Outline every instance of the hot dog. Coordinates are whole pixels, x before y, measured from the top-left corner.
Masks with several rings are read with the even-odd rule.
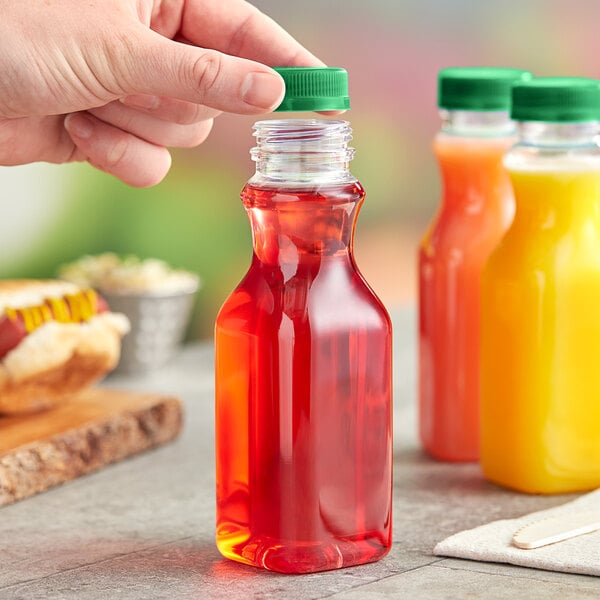
[[[121,338],[129,329],[129,323],[124,315],[112,313],[104,299],[92,289],[80,289],[74,284],[60,281],[28,280],[0,280],[0,413],[9,414],[35,411],[52,405],[95,382],[115,367],[119,359]]]

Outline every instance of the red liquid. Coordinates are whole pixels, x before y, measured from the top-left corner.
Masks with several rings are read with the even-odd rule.
[[[288,574],[332,569],[374,561],[387,554],[391,545],[391,479],[392,457],[391,407],[391,325],[386,311],[356,269],[351,253],[355,217],[365,193],[358,183],[321,189],[317,192],[261,189],[247,185],[242,195],[254,232],[254,253],[250,271],[222,307],[216,323],[217,516],[217,545],[224,557]]]

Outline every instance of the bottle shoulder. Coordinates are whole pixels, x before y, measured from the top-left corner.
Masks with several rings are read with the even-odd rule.
[[[503,161],[504,167],[511,173],[559,173],[595,171],[600,171],[600,147],[588,144],[577,146],[542,146],[520,143],[512,147],[505,155]]]
[[[516,144],[518,139],[515,133],[497,135],[483,136],[456,135],[442,131],[435,135],[433,142],[433,148],[435,153],[445,155],[449,154],[458,156],[474,154],[482,152],[499,153],[505,152]]]
[[[241,198],[246,208],[269,208],[288,204],[289,209],[315,206],[321,204],[356,203],[361,201],[365,196],[365,190],[359,181],[355,179],[347,182],[331,182],[315,185],[315,181],[304,186],[293,182],[258,182],[251,179],[244,187],[241,193]]]
[[[542,227],[530,228],[511,228],[491,254],[486,266],[486,276],[508,280],[529,280],[543,286],[564,277],[573,282],[577,280],[581,284],[588,280],[597,281],[600,274],[600,223],[596,223],[596,235],[591,235],[590,222],[585,227],[549,230]],[[570,279],[573,274],[580,274],[574,279]]]
[[[505,155],[504,164],[511,172],[522,171],[542,172],[596,170],[600,168],[599,122],[594,121],[564,122],[525,121],[519,125],[519,142]]]
[[[233,322],[244,323],[251,328],[259,328],[267,323],[278,322],[286,318],[295,321],[309,321],[316,331],[323,330],[363,327],[372,328],[387,328],[391,327],[388,313],[383,304],[356,267],[339,261],[338,267],[321,269],[315,276],[294,276],[284,281],[284,275],[276,269],[261,269],[259,265],[253,265],[246,276],[224,302],[217,319],[217,323]]]
[[[514,199],[510,193],[499,205],[486,209],[482,207],[470,210],[466,209],[458,210],[451,208],[441,208],[430,223],[421,239],[419,250],[422,255],[429,256],[438,253],[454,256],[458,253],[478,252],[491,250],[508,229],[513,219],[515,210]]]

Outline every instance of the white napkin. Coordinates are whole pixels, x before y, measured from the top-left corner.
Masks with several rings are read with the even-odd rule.
[[[499,562],[547,570],[600,576],[600,531],[593,532],[550,545],[535,549],[520,549],[512,545],[512,537],[517,530],[530,523],[556,515],[563,515],[580,511],[600,509],[600,489],[558,507],[529,514],[515,519],[495,521],[485,525],[450,536],[436,545],[433,554],[482,561]]]

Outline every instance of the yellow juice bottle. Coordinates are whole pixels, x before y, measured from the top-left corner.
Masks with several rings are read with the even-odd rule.
[[[481,293],[481,462],[485,476],[492,481],[520,491],[532,493],[565,493],[600,487],[600,150],[596,143],[600,119],[600,84],[594,80],[569,78],[540,78],[514,86],[512,118],[520,123],[521,141],[504,157],[516,198],[515,221],[484,268]]]

